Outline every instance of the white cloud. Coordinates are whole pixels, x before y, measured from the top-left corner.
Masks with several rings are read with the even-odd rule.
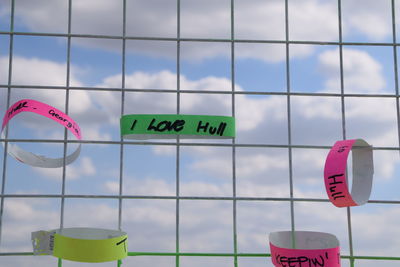
[[[226,0],[215,2],[216,1],[206,0],[201,2],[197,1],[189,0],[181,3],[181,32],[182,36],[189,37],[218,38],[228,38],[230,35],[230,2]]]
[[[281,40],[285,39],[285,9],[284,2],[279,1],[245,0],[237,0],[235,3],[235,34],[236,38],[245,39],[265,39],[269,40],[274,39]],[[260,27],[261,24],[264,27]]]
[[[176,185],[172,183],[169,183],[164,180],[151,178],[142,179],[138,179],[133,177],[124,177],[123,193],[129,195],[157,195],[168,196],[175,195],[175,189]],[[110,181],[105,183],[105,189],[109,192],[115,194],[119,194],[119,183],[117,182]]]
[[[68,169],[67,167],[67,171],[68,175],[71,179],[77,178],[81,176],[92,176],[96,174],[96,169],[91,159],[87,157],[82,157],[80,161],[80,165],[78,166],[72,166]]]
[[[281,97],[275,97],[273,96],[265,98],[252,98],[248,96],[239,95],[235,97],[236,104],[239,108],[237,110],[236,115],[238,123],[238,131],[251,131],[256,129],[259,125],[263,123],[267,120],[271,123],[286,120],[286,99]],[[265,116],[266,112],[270,115]]]
[[[259,154],[241,155],[237,157],[237,161],[240,162],[236,169],[238,176],[248,177],[249,176],[256,176],[276,168],[277,169],[283,169],[287,168],[286,158],[278,155],[268,155],[261,153]],[[231,164],[231,159],[226,159],[226,161],[216,159],[212,158],[200,162],[196,162],[193,166],[193,168],[199,168],[205,171],[223,172],[223,173],[230,172],[232,168]]]
[[[375,162],[374,166],[375,176],[381,177],[386,180],[393,179],[391,178],[395,176],[395,170],[397,165],[400,164],[400,158],[396,156],[398,155],[392,155],[394,154],[390,153],[375,152],[375,154],[374,158]]]
[[[186,196],[220,196],[218,197],[225,196],[231,196],[232,194],[232,186],[230,182],[230,181],[224,183],[214,182],[216,183],[208,182],[197,181],[194,181],[190,182],[182,182],[181,185],[181,195]]]
[[[290,1],[289,11],[290,35],[291,40],[307,40],[334,41],[338,39],[337,2],[333,1],[305,0],[301,1]],[[280,1],[265,1],[255,0],[238,2],[235,10],[236,14],[235,28],[237,38],[273,39],[284,40],[285,32],[284,4]],[[181,18],[181,33],[183,37],[230,38],[230,8],[229,1],[217,2],[209,0],[198,3],[194,1],[182,3]],[[127,16],[127,35],[176,37],[176,6],[174,1],[136,1],[128,1]],[[103,0],[99,1],[90,0],[74,2],[72,6],[72,33],[122,35],[122,4],[118,1]],[[381,40],[391,34],[389,8],[387,3],[383,4],[375,1],[344,1],[343,6],[344,33],[348,35],[356,33],[362,34],[371,40]],[[68,10],[66,1],[53,1],[49,4],[43,0],[33,2],[24,0],[17,3],[16,14],[17,19],[26,27],[34,31],[45,32],[66,32]],[[229,46],[209,42],[206,49],[201,45],[193,44],[182,50],[182,59],[203,59],[218,56],[230,56]],[[285,59],[285,50],[278,46],[269,46],[267,51],[261,51],[250,47],[241,53],[237,53],[238,57],[261,59],[268,62],[276,62]],[[175,57],[164,45],[139,45],[134,47],[128,47],[129,51],[154,56]],[[89,47],[96,47],[120,52],[121,46],[118,42],[112,43],[99,40],[79,38],[75,40],[78,44]],[[303,47],[291,49],[291,56],[305,56],[310,54],[314,51],[310,46],[307,50]],[[0,14],[7,14],[10,7],[6,3],[0,10]]]
[[[91,158],[87,157],[81,157],[76,160],[78,161],[72,164],[66,166],[66,173],[67,179],[78,179],[82,177],[83,176],[94,176],[96,173],[96,169]],[[34,168],[34,171],[47,177],[51,179],[61,179],[62,175],[62,168]]]
[[[114,194],[118,194],[119,192],[119,183],[117,182],[109,181],[105,183],[104,186],[107,191]]]
[[[59,217],[58,213],[52,205],[51,201],[40,199],[9,199],[5,201],[5,206],[2,229],[2,251],[31,251],[32,249],[30,240],[31,232],[41,230],[46,230],[55,229],[59,224]]]
[[[115,106],[108,102],[110,98],[110,92],[103,93],[103,92],[98,93],[79,90],[72,90],[69,96],[69,115],[80,125],[84,139],[100,140],[111,140],[110,133],[101,131],[104,125],[98,122],[108,122],[117,124],[119,120],[114,117],[115,113],[120,114],[120,110],[114,110]],[[35,58],[25,58],[14,54],[13,61],[13,84],[26,85],[55,85],[60,86],[65,85],[66,69],[66,64]],[[30,98],[49,104],[65,112],[65,100],[66,94],[64,90],[46,89],[14,89],[11,96],[11,103],[15,102],[21,99]],[[62,127],[56,127],[53,121],[46,119],[39,119],[41,127],[37,127],[37,121],[29,119],[30,114],[22,116],[24,125],[36,131],[39,135],[48,138],[63,138],[63,134]],[[8,57],[0,57],[0,74],[8,73]],[[72,73],[70,78],[71,86],[83,86],[77,77]],[[0,98],[1,107],[6,105],[6,98]],[[6,80],[0,80],[0,83],[8,84]],[[6,75],[0,75],[1,78]]]
[[[65,207],[64,216],[64,227],[89,227],[98,228],[115,229],[117,228],[118,214],[118,210],[117,203],[109,200],[103,200],[95,201],[88,199],[69,199],[66,203]]]
[[[386,84],[383,74],[383,69],[380,63],[369,54],[367,52],[355,49],[347,49],[343,49],[343,65],[345,89],[346,93],[376,93],[383,90]],[[326,82],[326,90],[336,92],[340,89],[340,80],[336,75],[332,76],[329,74],[337,74],[340,67],[339,62],[338,49],[333,50],[327,50],[319,55],[319,62],[321,71],[327,75],[328,79]]]
[[[344,33],[350,35],[358,32],[364,35],[368,40],[375,41],[381,41],[391,35],[392,31],[392,18],[391,5],[390,1],[379,1],[379,2],[372,0],[347,0],[342,2],[343,18],[343,25]]]
[[[341,114],[337,112],[338,110],[337,108],[339,103],[336,98],[323,98],[313,97],[309,98],[305,97],[296,97],[292,107],[292,113],[296,116],[302,117],[306,120],[316,120],[320,118],[323,118],[327,120],[337,120],[341,118]]]
[[[25,85],[33,85],[58,86],[62,86],[66,84],[66,75],[67,65],[64,63],[58,63],[53,61],[36,58],[26,58],[18,56],[13,56],[12,73],[13,71],[12,80],[12,84]],[[8,68],[8,57],[1,57],[1,67],[0,71],[3,72]],[[70,86],[80,86],[82,85],[73,75],[70,79]],[[8,82],[3,80],[1,82],[6,84]]]
[[[15,55],[14,54],[13,61],[12,75],[13,79],[12,82],[15,85],[22,85],[61,86],[65,85],[66,77],[66,64],[37,58],[27,58]],[[41,97],[37,100],[52,104],[62,110],[65,105],[65,92],[56,90],[45,90],[41,91],[41,89],[33,90],[24,90],[22,89],[13,91],[13,95],[20,95],[25,98],[36,97]],[[91,102],[91,101],[87,93],[83,91],[78,91],[70,98],[70,109],[80,113],[86,111]],[[8,57],[0,57],[0,73],[8,73]],[[82,83],[78,81],[78,79],[72,75],[70,78],[70,82],[71,86],[82,86]],[[7,84],[6,80],[0,80],[0,83]]]
[[[125,114],[134,113],[152,113],[156,112],[165,113],[176,113],[176,95],[171,93],[144,93],[139,92],[135,93],[125,93]],[[125,79],[127,88],[167,88],[176,87],[176,75],[168,71],[160,71],[162,72],[152,73],[136,72],[128,74]],[[110,92],[104,92],[98,100],[99,104],[110,114],[120,113],[120,102],[121,96],[118,94],[113,94]],[[121,79],[121,75],[115,75],[105,79],[100,86],[105,87],[112,87],[119,83]],[[157,107],[157,111],[155,111],[155,107]]]
[[[282,176],[269,176],[264,178],[260,183],[260,179],[247,181],[248,180],[237,179],[237,190],[238,196],[243,197],[259,197],[284,198],[289,197],[289,178]],[[275,183],[281,183],[279,184],[273,184]]]
[[[292,40],[307,40],[332,41],[338,39],[337,2],[333,1],[327,1],[309,0],[305,1],[299,0],[289,1],[289,38]]]
[[[357,248],[357,253],[365,255],[395,255],[397,249],[400,245],[399,239],[391,238],[400,234],[399,230],[395,222],[399,219],[399,215],[397,211],[396,207],[386,207],[374,205],[370,208],[374,208],[374,212],[370,212],[366,210],[354,212],[352,223],[354,231],[355,245],[360,247]]]
[[[162,89],[169,88],[176,88],[176,80],[177,76],[167,71],[162,71],[157,73],[137,72],[133,73],[125,77],[125,84],[127,88],[148,89],[148,88],[155,89],[164,88]],[[106,78],[100,86],[114,87],[119,87],[121,80],[121,75],[114,75]]]
[[[212,157],[214,158],[196,161],[189,167],[195,170],[205,172],[209,172],[211,169],[213,174],[214,173],[216,177],[226,177],[226,174],[232,172],[231,159],[225,158],[224,159],[220,158],[216,158]]]

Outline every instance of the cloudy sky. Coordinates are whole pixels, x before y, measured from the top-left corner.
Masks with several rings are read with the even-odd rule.
[[[120,184],[120,163],[122,159],[123,194],[133,196],[177,196],[177,170],[179,174],[179,196],[203,197],[203,200],[179,200],[179,246],[181,252],[234,253],[233,201],[220,198],[234,196],[233,177],[236,181],[236,196],[251,198],[290,198],[289,178],[292,171],[294,197],[327,199],[322,176],[327,148],[343,138],[341,88],[338,10],[338,0],[288,0],[288,36],[291,43],[286,54],[285,0],[234,0],[234,59],[232,53],[231,0],[180,0],[180,37],[184,39],[178,44],[177,0],[126,0],[126,36],[133,37],[126,40],[125,70],[123,66],[123,2],[112,0],[72,0],[70,47],[68,37],[68,0],[15,0],[13,31],[20,33],[11,37],[11,0],[0,0],[0,115],[7,109],[8,84],[12,85],[10,92],[11,103],[26,98],[36,99],[64,110],[68,96],[68,112],[81,127],[84,141],[94,141],[83,145],[80,158],[66,168],[65,194],[118,196]],[[362,138],[378,149],[374,151],[375,172],[371,200],[400,200],[398,194],[400,167],[396,95],[392,18],[391,0],[344,0],[342,6],[343,73],[344,99],[346,139]],[[125,114],[144,113],[177,113],[178,107],[182,114],[232,115],[236,117],[237,131],[235,155],[229,140],[184,140],[179,149],[179,170],[176,169],[177,151],[175,140],[156,140],[150,145],[127,144],[123,146],[124,157],[120,158],[120,145],[111,143],[120,141],[119,122],[122,105]],[[176,199],[145,199],[123,200],[121,226],[129,235],[129,251],[176,252]],[[55,229],[60,226],[60,198],[4,198],[0,252],[31,252],[30,235],[31,231]],[[400,247],[398,222],[400,215],[397,205],[368,204],[351,210],[354,255],[397,256]],[[238,200],[236,206],[238,253],[269,253],[268,236],[270,232],[290,229],[290,201]],[[337,208],[328,202],[295,202],[295,229],[330,232],[338,237],[343,255],[350,255],[346,210]],[[63,169],[43,169],[26,166],[7,155],[4,194],[61,194]],[[110,198],[66,198],[63,227],[83,226],[118,229],[118,200]],[[11,120],[8,138],[62,140],[65,132],[58,124],[33,114],[22,114]],[[233,257],[180,257],[180,267],[215,267],[234,266]],[[57,266],[53,257],[10,256],[0,258],[0,266]],[[124,266],[176,266],[175,257],[141,257],[124,259]],[[54,157],[63,155],[63,143],[20,143],[27,150]],[[273,266],[269,258],[244,257],[237,260],[240,267]],[[398,266],[395,261],[355,261],[355,266]],[[289,163],[289,117],[292,148],[292,164]],[[64,261],[63,266],[90,266]],[[3,174],[4,153],[0,153],[0,169]],[[395,0],[394,10],[400,14],[400,2]],[[290,96],[289,115],[287,89],[297,94]],[[120,88],[135,89],[125,92],[123,103]],[[115,266],[115,262],[95,266]],[[204,200],[208,197],[219,197],[219,200]],[[346,259],[341,266],[350,266]],[[66,85],[72,88],[67,95]],[[97,141],[111,141],[107,145]]]

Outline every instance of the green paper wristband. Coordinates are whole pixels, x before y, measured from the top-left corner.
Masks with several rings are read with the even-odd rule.
[[[34,255],[52,255],[59,258],[72,261],[83,262],[104,262],[120,260],[127,256],[127,234],[121,231],[95,228],[65,228],[48,231],[42,231],[32,232],[32,240]]]
[[[133,139],[160,139],[175,138],[179,135],[182,138],[209,138],[226,139],[235,137],[235,118],[227,116],[193,115],[167,114],[132,114],[130,115],[123,115],[120,120],[121,134],[124,138]]]

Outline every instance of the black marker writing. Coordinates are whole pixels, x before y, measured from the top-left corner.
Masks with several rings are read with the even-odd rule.
[[[326,251],[325,255],[319,255],[315,258],[311,258],[306,256],[290,257],[282,256],[278,254],[275,255],[275,259],[278,265],[285,267],[324,267],[326,262],[324,261],[330,259],[328,258],[328,254]]]
[[[72,126],[72,127],[78,136],[80,136],[79,129],[77,125],[77,124],[74,123]]]
[[[137,122],[137,120],[134,120],[130,129],[131,130],[133,130]]]
[[[341,153],[345,151],[347,147],[348,149],[348,146],[346,145],[344,146],[338,147],[340,148],[336,151],[339,153]]]
[[[336,188],[337,186],[334,185],[341,184],[343,184],[343,181],[337,181],[336,178],[345,176],[343,175],[345,174],[338,174],[330,176],[329,175],[328,179],[332,179],[329,183],[329,190],[331,194],[331,197],[335,198],[333,199],[335,200],[339,198],[344,198],[343,192],[338,191],[337,193]]]
[[[8,117],[9,117],[15,112],[23,108],[28,108],[27,104],[28,102],[26,101],[24,102],[22,102],[18,104],[19,105],[11,109],[8,113]]]
[[[226,123],[221,122],[218,127],[214,127],[210,126],[210,123],[206,122],[207,123],[203,124],[203,121],[199,121],[196,132],[200,132],[201,131],[206,132],[208,131],[211,135],[215,135],[214,134],[222,136],[226,127]]]
[[[73,127],[72,126],[72,123],[68,121],[68,120],[57,113],[53,110],[51,108],[48,113],[52,116],[60,120],[61,121],[65,122],[68,125],[65,125],[69,128]]]
[[[62,122],[64,122],[66,127],[68,128],[72,128],[78,136],[80,135],[78,126],[74,123],[70,122],[67,118],[65,118],[61,115],[57,113],[56,112],[55,110],[51,109],[48,112],[51,116],[56,118]]]
[[[126,238],[122,240],[117,243],[116,242],[116,246],[118,246],[122,244],[123,242],[124,246],[124,251],[126,252],[127,251],[126,248],[126,242],[127,238]]]
[[[49,243],[49,247],[50,251],[53,251],[54,249],[54,234],[50,235]]]
[[[163,132],[166,131],[174,131],[178,132],[184,129],[185,120],[176,120],[172,123],[171,121],[167,121],[167,120],[156,123],[156,119],[152,119],[147,129],[149,131]]]

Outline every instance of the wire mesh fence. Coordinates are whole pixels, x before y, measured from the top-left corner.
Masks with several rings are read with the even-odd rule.
[[[3,143],[0,206],[0,265],[77,266],[70,262],[33,256],[29,247],[30,232],[45,227],[61,228],[74,225],[97,226],[122,229],[130,234],[129,256],[123,264],[129,266],[271,266],[267,234],[276,230],[322,230],[336,234],[342,244],[342,266],[395,266],[400,259],[395,252],[398,244],[389,242],[390,249],[382,249],[388,241],[396,238],[389,222],[395,221],[399,199],[395,192],[400,133],[397,53],[396,0],[386,1],[387,9],[384,18],[389,21],[389,37],[373,41],[349,34],[349,24],[343,24],[344,17],[352,12],[350,1],[328,1],[336,12],[325,18],[332,26],[332,36],[317,38],[296,33],[312,26],[299,26],[307,5],[321,3],[315,14],[323,13],[328,4],[317,1],[243,1],[199,2],[186,0],[145,2],[124,0],[114,4],[104,1],[100,3],[108,17],[94,19],[98,24],[91,33],[85,26],[91,18],[85,16],[82,0],[59,1],[59,13],[49,21],[64,22],[62,29],[41,25],[21,26],[30,9],[40,16],[44,15],[23,0],[3,0],[0,32],[2,113],[14,102],[27,96],[52,101],[82,125],[84,141],[77,141],[65,131],[52,133],[52,126],[43,120],[28,116],[15,121],[5,133]],[[334,140],[369,136],[374,148],[379,179],[374,182],[373,197],[366,206],[337,210],[331,206],[321,190],[323,160]],[[179,140],[127,141],[119,137],[118,118],[129,113],[217,114],[237,117],[238,137],[232,141]],[[80,142],[85,147],[79,163],[53,172],[35,172],[7,157],[7,145],[11,142],[65,156]],[[279,15],[270,27],[267,15],[262,22],[243,15],[246,9],[259,3],[276,4],[277,8],[270,11]],[[334,61],[325,65],[328,82],[311,82],[323,74],[313,73],[315,61],[302,61],[312,51],[319,51],[318,64]],[[253,34],[250,29],[258,23],[270,30],[268,34]],[[352,79],[354,72],[372,69],[372,77],[363,76]],[[143,10],[147,11],[147,20],[131,21]],[[50,72],[45,69],[62,69],[61,74]],[[38,1],[35,5],[55,5],[49,2]],[[257,59],[270,61],[266,68]],[[110,28],[107,20],[119,22]],[[362,59],[351,69],[356,57]],[[156,7],[160,9],[158,14],[150,12]],[[374,22],[363,21],[366,28]],[[273,27],[282,28],[276,35]],[[205,13],[196,15],[196,8]],[[47,59],[38,64],[42,55]],[[103,266],[121,265],[114,262]],[[45,130],[37,130],[37,123]],[[384,78],[374,77],[379,72]],[[322,120],[312,121],[320,115]],[[371,128],[379,128],[377,134]]]

